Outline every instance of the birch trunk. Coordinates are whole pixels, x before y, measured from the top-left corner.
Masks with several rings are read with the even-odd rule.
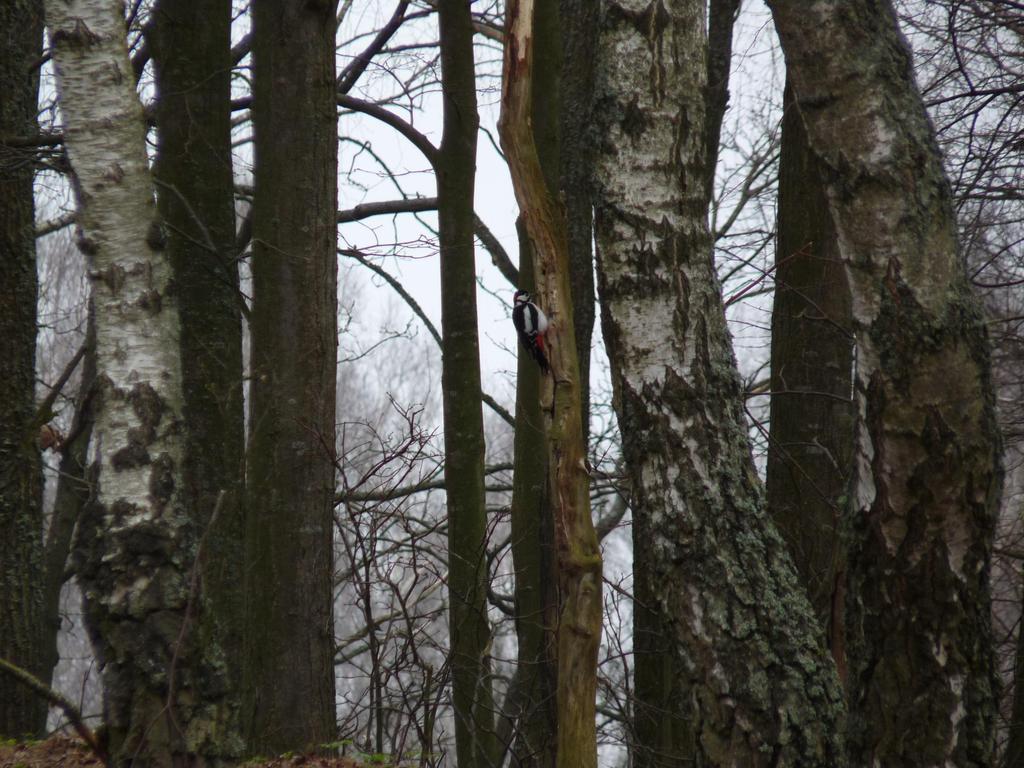
[[[834,667],[817,643],[818,628],[782,541],[766,517],[746,435],[740,388],[711,255],[707,223],[705,88],[706,47],[704,3],[693,0],[607,2],[600,40],[596,113],[603,118],[597,165],[596,239],[603,329],[611,361],[616,410],[633,489],[634,535],[637,765],[644,766],[718,765],[841,766],[841,695]]]
[[[79,248],[88,256],[95,311],[97,370],[95,423],[90,450],[95,493],[80,519],[75,557],[85,602],[87,626],[103,671],[106,722],[114,761],[138,766],[215,762],[218,752],[217,734],[224,703],[200,695],[200,681],[217,662],[204,656],[190,628],[197,604],[193,578],[199,535],[181,502],[181,364],[178,349],[179,321],[174,296],[168,289],[169,269],[157,216],[145,145],[145,125],[126,50],[123,6],[116,2],[78,2],[48,2],[46,6],[69,158],[74,171],[79,208]]]
[[[33,193],[33,149],[17,150],[1,146],[6,137],[32,136],[37,132],[38,72],[32,68],[42,48],[42,0],[21,0],[0,4],[0,193],[0,527],[5,540],[0,549],[0,656],[26,669],[39,678],[49,680],[51,672],[43,648],[47,625],[43,605],[42,480],[35,406],[35,370],[37,285]],[[45,730],[46,704],[7,674],[0,676],[0,735],[11,737],[42,734]]]
[[[986,324],[968,283],[959,250],[950,193],[931,126],[912,74],[911,59],[889,2],[806,2],[770,2],[810,144],[824,166],[826,191],[850,285],[857,356],[855,391],[858,414],[852,501],[853,531],[849,560],[848,637],[850,702],[849,741],[851,759],[858,764],[983,766],[992,764],[996,699],[990,622],[989,567],[1002,475]]]

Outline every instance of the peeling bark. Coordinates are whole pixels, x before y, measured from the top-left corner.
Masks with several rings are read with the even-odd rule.
[[[590,515],[589,484],[581,417],[580,374],[575,343],[568,243],[564,213],[547,186],[531,128],[534,2],[513,0],[506,9],[508,28],[505,38],[501,119],[499,125],[502,147],[508,158],[516,197],[534,253],[539,302],[551,321],[547,337],[552,374],[543,381],[541,398],[545,406],[544,424],[547,442],[547,484],[554,522],[554,556],[558,599],[555,635],[557,661],[557,727],[556,764],[561,768],[585,768],[596,765],[595,695],[597,658],[601,631],[601,555]]]
[[[162,230],[157,220],[145,146],[145,124],[125,46],[124,21],[119,2],[46,3],[68,152],[75,176],[80,212],[78,246],[88,257],[95,315],[97,374],[90,474],[96,488],[79,524],[74,556],[85,602],[87,626],[103,671],[106,722],[115,761],[139,766],[217,760],[217,707],[197,693],[216,660],[205,656],[191,627],[197,605],[191,576],[198,549],[198,533],[181,504],[181,366],[177,343],[180,328]]]
[[[816,642],[819,630],[796,577],[785,546],[765,514],[747,440],[739,382],[712,260],[706,219],[708,202],[705,118],[706,42],[703,2],[684,0],[607,3],[599,44],[597,113],[602,119],[597,167],[598,193],[595,208],[602,324],[611,362],[616,408],[634,494],[635,631],[637,764],[643,766],[720,765],[843,765],[841,742],[841,693],[831,661]]]
[[[989,567],[1002,475],[987,333],[979,305],[971,294],[958,245],[950,192],[927,113],[913,78],[910,55],[889,2],[804,2],[770,1],[811,146],[824,165],[826,189],[851,290],[853,320],[857,341],[856,400],[858,416],[852,500],[853,527],[848,605],[850,694],[849,743],[851,760],[860,764],[981,766],[992,765],[996,700],[990,620]]]

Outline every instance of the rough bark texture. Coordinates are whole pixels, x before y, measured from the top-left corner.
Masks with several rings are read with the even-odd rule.
[[[45,625],[42,588],[43,561],[40,453],[35,440],[39,426],[35,417],[35,361],[37,282],[35,252],[32,151],[0,146],[0,527],[5,540],[0,549],[0,656],[43,679],[50,679],[43,652]],[[39,72],[31,67],[40,55],[42,43],[42,0],[17,0],[0,5],[0,129],[0,137],[33,135],[38,131],[36,117]],[[0,676],[0,736],[40,735],[45,730],[46,704],[10,676]]]
[[[853,528],[849,565],[849,747],[852,762],[865,765],[990,765],[993,758],[995,705],[988,577],[993,533],[1001,482],[1000,453],[985,324],[967,283],[957,244],[954,216],[932,129],[912,76],[910,57],[889,2],[795,2],[771,1],[797,102],[813,149],[823,162],[827,194],[850,284],[857,355],[855,386],[858,420],[852,502]]]
[[[334,2],[297,3],[258,0],[253,4],[254,118],[253,304],[250,323],[252,374],[247,472],[246,656],[244,718],[251,752],[274,753],[317,746],[335,739],[332,600],[333,557],[332,524],[334,477],[336,365],[336,208],[337,128],[335,96]]]
[[[552,372],[542,385],[547,443],[548,492],[552,505],[556,581],[558,591],[557,624],[555,628],[557,663],[557,765],[561,768],[586,768],[596,765],[595,701],[596,667],[601,628],[601,555],[590,515],[589,482],[581,417],[578,360],[575,343],[568,243],[564,212],[549,190],[538,156],[531,125],[534,10],[532,0],[508,4],[503,73],[502,112],[499,127],[502,146],[508,158],[516,197],[534,252],[539,302],[549,316],[548,345]]]
[[[706,49],[703,1],[609,2],[603,22],[598,55],[597,110],[603,129],[597,165],[598,197],[595,207],[602,324],[611,362],[616,408],[633,489],[637,765],[650,766],[711,765],[841,766],[841,695],[832,663],[816,642],[819,631],[783,543],[765,515],[747,441],[739,383],[710,252],[708,231],[704,117]]]
[[[472,42],[473,32],[469,0],[443,0],[438,4],[444,101],[444,131],[436,163],[441,271],[441,285],[446,498],[448,511],[450,657],[457,757],[459,766],[490,766],[495,754],[493,698],[489,676],[490,626],[486,616],[488,579],[486,549],[487,524],[484,485],[484,444],[477,323],[473,201],[478,123]]]
[[[775,290],[772,319],[770,433],[766,482],[768,507],[789,549],[841,675],[844,679],[845,544],[841,540],[841,525],[848,495],[853,452],[853,411],[852,388],[853,338],[850,326],[850,295],[816,159],[810,151],[800,114],[788,88],[785,94],[779,178]]]
[[[158,185],[158,204],[168,232],[167,246],[181,319],[180,349],[183,361],[184,417],[183,503],[204,540],[199,631],[203,644],[224,661],[205,682],[204,698],[222,701],[224,730],[219,736],[226,754],[241,755],[238,713],[240,691],[244,611],[242,580],[244,549],[244,523],[242,504],[244,455],[241,322],[235,242],[235,227],[230,125],[231,0],[159,0],[146,33],[156,72],[158,145],[155,172]]]
[[[75,559],[85,603],[87,626],[103,672],[106,722],[114,761],[139,766],[216,761],[220,710],[202,697],[202,681],[210,675],[218,660],[205,656],[192,622],[196,608],[193,568],[198,546],[198,534],[181,503],[181,365],[177,345],[179,321],[162,234],[157,222],[145,145],[145,124],[125,46],[123,10],[118,2],[81,2],[70,8],[63,1],[46,4],[68,153],[75,175],[79,208],[79,248],[88,256],[95,312],[97,372],[90,475],[97,487],[79,523]]]

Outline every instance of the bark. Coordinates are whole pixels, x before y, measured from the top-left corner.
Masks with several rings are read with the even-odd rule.
[[[242,341],[235,240],[234,193],[231,157],[231,5],[229,0],[159,0],[146,35],[155,65],[158,139],[155,172],[158,185],[158,204],[168,231],[167,248],[181,316],[180,350],[183,361],[184,424],[183,502],[204,543],[199,631],[204,643],[223,660],[204,682],[203,696],[223,708],[221,740],[226,754],[240,755],[242,747],[238,721],[244,612],[242,585],[245,528],[242,507],[244,448],[242,385]]]
[[[729,84],[734,24],[740,9],[740,0],[709,0],[708,12],[707,82],[705,100],[705,110],[706,195],[709,201],[713,196],[715,173],[720,146],[722,124],[729,100]]]
[[[516,378],[515,469],[512,492],[512,559],[515,569],[517,664],[517,725],[513,762],[519,766],[553,767],[556,763],[558,715],[555,703],[557,684],[554,628],[557,623],[557,593],[554,587],[552,508],[546,491],[547,465],[541,401],[541,377],[536,362],[520,351]],[[586,117],[565,108],[573,84],[571,73],[581,71],[580,58],[563,54],[563,40],[580,27],[578,14],[562,19],[553,5],[534,17],[536,76],[530,99],[532,130],[546,185],[552,195],[568,178],[586,184],[586,165],[579,162],[582,125],[574,124]],[[569,254],[573,297],[592,309],[590,325],[582,317],[580,326],[573,324],[578,347],[586,342],[589,361],[590,329],[593,325],[593,278],[590,255],[590,202],[587,195],[574,196],[580,229],[587,229],[586,245],[581,239],[574,250],[570,236]],[[519,288],[534,294],[538,290],[534,275],[534,258],[522,217],[517,222],[519,245]],[[581,386],[581,411],[588,414],[590,387]],[[585,381],[586,360],[581,359],[581,384]],[[588,304],[585,290],[588,283],[592,294]]]
[[[36,271],[33,192],[33,152],[0,146],[0,530],[4,531],[5,544],[0,548],[0,656],[43,679],[50,679],[43,648],[46,626],[41,585],[44,565],[42,540],[43,522],[41,499],[42,482],[40,454],[36,442],[35,375],[37,278]],[[38,74],[31,66],[41,54],[43,13],[41,0],[17,0],[0,8],[0,136],[29,136],[38,132],[36,117]],[[41,735],[45,728],[46,704],[11,677],[0,678],[0,736],[17,737]]]
[[[490,626],[486,616],[488,580],[486,549],[487,524],[484,485],[484,442],[477,324],[473,202],[478,119],[473,56],[473,31],[469,0],[443,0],[438,4],[444,105],[444,131],[436,163],[441,271],[442,342],[442,381],[444,416],[446,493],[448,513],[450,657],[457,757],[459,766],[487,766],[493,764],[496,750],[493,697],[490,679]]]
[[[568,239],[563,208],[557,204],[545,181],[531,126],[533,55],[533,3],[528,0],[508,4],[503,73],[502,112],[499,125],[502,147],[508,157],[515,193],[534,253],[538,300],[551,321],[547,339],[552,376],[544,379],[541,398],[545,404],[544,423],[547,445],[547,492],[552,502],[555,566],[558,599],[555,635],[557,661],[557,723],[556,766],[580,768],[596,765],[595,704],[597,659],[601,627],[601,556],[590,515],[589,484],[580,408],[580,374],[574,334]]]
[[[543,415],[540,404],[541,376],[535,361],[520,348],[517,375],[513,491],[511,506],[511,546],[515,576],[515,622],[518,648],[517,689],[509,691],[518,697],[515,707],[516,725],[513,765],[549,768],[555,765],[557,746],[557,714],[555,694],[557,684],[554,628],[557,623],[557,593],[554,587],[552,513],[546,487],[547,471]],[[533,257],[525,228],[520,225],[520,287],[534,293]]]
[[[602,119],[597,168],[596,236],[603,331],[611,360],[615,402],[633,493],[637,766],[715,765],[841,765],[841,696],[833,665],[816,642],[818,627],[796,579],[786,548],[765,514],[746,436],[741,391],[712,260],[707,222],[704,3],[693,0],[615,3],[608,4],[599,43],[597,113]]]
[[[851,760],[857,764],[990,766],[993,761],[995,700],[988,577],[1001,482],[1000,451],[985,323],[968,285],[958,246],[949,188],[922,100],[913,79],[910,57],[889,3],[857,2],[805,4],[777,0],[770,3],[811,146],[825,167],[825,186],[852,295],[852,317],[857,340],[856,401],[858,414],[852,499],[853,532],[849,557],[849,744]]]
[[[47,8],[68,155],[75,174],[79,211],[79,247],[89,258],[96,331],[95,423],[90,449],[90,476],[96,487],[79,523],[74,557],[85,601],[86,623],[103,672],[105,718],[114,762],[141,766],[215,762],[220,757],[217,729],[220,712],[198,693],[216,660],[206,655],[192,624],[196,609],[194,567],[200,545],[197,531],[183,508],[181,494],[181,364],[177,346],[179,322],[162,232],[157,222],[145,144],[145,124],[125,46],[124,21],[119,3],[82,2],[70,12],[65,3],[53,2]]]
[[[788,88],[784,97],[778,200],[778,226],[771,350],[770,442],[767,466],[767,501],[769,510],[788,545],[801,580],[806,588],[841,677],[845,678],[844,632],[845,546],[841,539],[841,524],[848,494],[853,451],[853,422],[852,387],[853,339],[850,324],[850,295],[816,159],[810,151],[800,114]]]
[[[543,36],[538,31],[536,71],[539,77],[535,85],[534,108],[538,109],[540,102],[549,102],[551,110],[557,110],[557,143],[555,152],[549,153],[543,140],[538,137],[538,155],[553,194],[555,189],[565,208],[570,268],[574,334],[579,366],[579,384],[584,445],[589,439],[590,392],[590,361],[596,302],[594,287],[592,181],[594,135],[592,114],[594,81],[594,59],[600,4],[585,0],[560,0],[556,13],[552,3],[536,18],[543,29],[555,29]],[[548,120],[554,130],[555,113],[546,117],[539,112],[534,115],[535,136]],[[548,82],[547,72],[557,75],[557,83]],[[557,187],[549,169],[558,170]]]
[[[253,4],[254,105],[253,302],[250,324],[252,373],[247,473],[246,536],[246,656],[243,713],[250,751],[271,754],[317,746],[335,739],[332,598],[333,561],[332,522],[334,479],[336,364],[336,211],[337,127],[335,101],[334,1],[296,4],[261,0]]]

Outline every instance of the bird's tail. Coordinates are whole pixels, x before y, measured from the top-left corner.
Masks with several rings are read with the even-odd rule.
[[[545,352],[545,348],[543,336],[537,334],[529,336],[528,350],[541,369],[544,374],[548,373],[549,369],[549,364]]]

